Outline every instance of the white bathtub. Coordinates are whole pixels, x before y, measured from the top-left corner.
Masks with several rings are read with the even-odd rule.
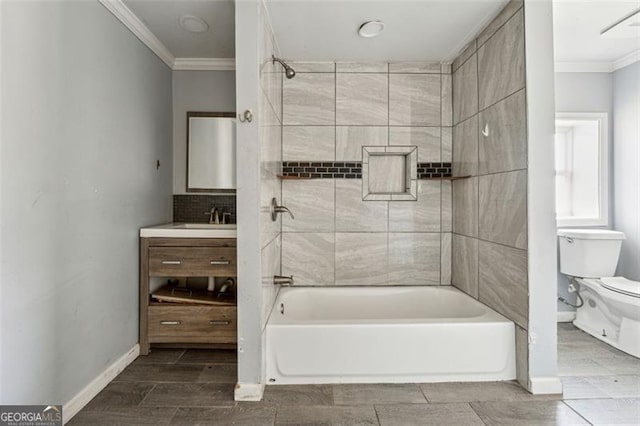
[[[453,287],[354,287],[328,288],[316,287],[284,288],[280,291],[266,327],[266,375],[268,384],[355,383],[393,383],[467,381],[490,381],[515,379],[515,328],[511,321]]]

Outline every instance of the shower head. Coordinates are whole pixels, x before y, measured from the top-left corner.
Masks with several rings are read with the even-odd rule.
[[[296,76],[295,75],[295,70],[288,65],[282,60],[273,56],[272,57],[272,61],[273,63],[277,62],[281,64],[284,68],[285,70],[285,75],[287,79],[291,79]]]

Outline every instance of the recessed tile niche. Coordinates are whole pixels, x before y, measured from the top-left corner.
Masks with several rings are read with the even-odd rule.
[[[417,201],[417,147],[413,146],[364,146],[362,152],[363,156],[362,181],[363,201]]]

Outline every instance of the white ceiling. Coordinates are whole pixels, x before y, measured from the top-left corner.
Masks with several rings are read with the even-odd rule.
[[[608,39],[600,36],[601,31],[617,21],[640,7],[640,0],[554,0],[554,45],[556,62],[614,62],[640,49],[640,39]]]
[[[268,0],[267,3],[277,40],[283,57],[291,60],[304,61],[440,61],[453,59],[463,46],[472,39],[498,13],[508,0],[458,0],[452,1],[430,0]],[[387,26],[379,37],[369,39],[362,38],[357,35],[358,27],[366,20],[383,20]]]
[[[509,0],[266,0],[283,58],[302,61],[443,61],[450,60],[495,16]],[[143,22],[174,58],[233,58],[235,54],[235,23],[234,0],[123,0],[124,4]],[[640,7],[640,0],[554,0],[554,45],[556,64],[613,64],[623,58],[640,54],[640,39],[609,39],[599,36],[602,30]],[[378,38],[366,39],[357,36],[358,26],[366,20],[383,20],[386,25],[385,31]],[[207,33],[195,34],[185,30],[177,23],[182,15],[195,15],[205,20],[210,28]]]
[[[123,0],[126,6],[134,13],[176,58],[233,58],[235,54],[235,10],[233,0]],[[179,24],[179,18],[184,15],[193,15],[199,17],[207,22],[209,26],[209,31],[205,33],[192,33],[182,28]]]

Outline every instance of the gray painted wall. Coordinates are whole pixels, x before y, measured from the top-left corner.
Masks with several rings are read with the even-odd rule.
[[[227,112],[234,112],[236,108],[235,89],[235,71],[173,71],[173,78],[173,190],[173,194],[186,194],[186,111]]]
[[[3,260],[2,238],[4,225],[2,211],[2,175],[1,171],[3,138],[3,108],[2,108],[4,96],[3,85],[2,83],[3,79],[3,56],[2,54],[4,42],[4,37],[2,29],[3,4],[0,1],[0,401],[3,401],[3,392],[2,387],[3,377],[2,370],[3,360],[2,355],[3,349],[2,336],[3,312],[2,283]]]
[[[554,272],[557,256],[556,250],[555,207],[554,149],[553,144],[555,127],[554,118],[553,21],[552,0],[525,0],[525,29],[527,76],[527,145],[528,179],[527,200],[529,307],[528,336],[516,335],[516,339],[528,340],[528,352],[529,390],[533,393],[562,393],[562,387],[557,368],[557,337],[556,276]]]
[[[613,74],[609,73],[555,73],[555,99],[557,112],[604,112],[608,114],[608,132],[610,168],[609,190],[610,196],[609,225],[612,226],[613,205],[611,196],[613,192],[613,159],[611,155],[614,140],[613,133]]]
[[[637,62],[613,73],[614,149],[613,154],[614,170],[614,209],[613,224],[616,230],[624,232],[628,239],[624,242],[618,267],[617,274],[633,280],[640,280],[640,170],[638,166],[640,161],[640,62]]]
[[[2,2],[2,31],[2,190],[2,384],[3,404],[64,404],[138,342],[138,227],[170,220],[172,169],[171,70],[98,2]],[[156,171],[156,159],[163,165]]]
[[[236,28],[247,29],[236,33],[237,104],[238,111],[253,110],[254,120],[237,124],[237,161],[243,165],[243,172],[237,175],[238,261],[238,281],[245,284],[238,287],[238,382],[235,389],[235,400],[261,400],[265,381],[266,323],[279,288],[273,285],[273,275],[280,275],[281,219],[272,222],[270,211],[270,202],[273,197],[282,202],[282,183],[277,177],[281,172],[282,66],[270,62],[271,54],[279,55],[264,3],[257,0],[236,2]]]
[[[613,223],[613,204],[614,191],[613,174],[614,166],[612,153],[614,141],[613,130],[614,111],[613,106],[613,76],[609,73],[555,73],[555,99],[557,112],[604,112],[608,114],[609,121],[608,125],[609,133],[608,139],[609,147],[609,228]],[[575,304],[576,300],[575,294],[568,294],[568,278],[561,273],[558,265],[558,294],[566,298]],[[575,309],[558,301],[558,310],[563,312],[575,311]]]
[[[238,381],[235,391],[235,399],[261,399],[263,387],[263,355],[264,346],[260,315],[263,305],[263,296],[261,256],[261,216],[267,214],[262,208],[261,175],[261,144],[262,138],[260,120],[257,119],[237,125],[237,163],[241,159],[247,166],[242,173],[237,173],[237,236],[238,282],[247,284],[238,286]],[[237,111],[244,111],[248,109],[261,114],[261,93],[259,65],[261,58],[258,48],[263,41],[257,0],[236,2],[236,29],[244,28],[236,34],[236,80]]]
[[[561,112],[606,112],[610,114],[613,112],[613,81],[612,74],[608,73],[555,73],[555,82],[556,88],[555,93],[556,111]]]

